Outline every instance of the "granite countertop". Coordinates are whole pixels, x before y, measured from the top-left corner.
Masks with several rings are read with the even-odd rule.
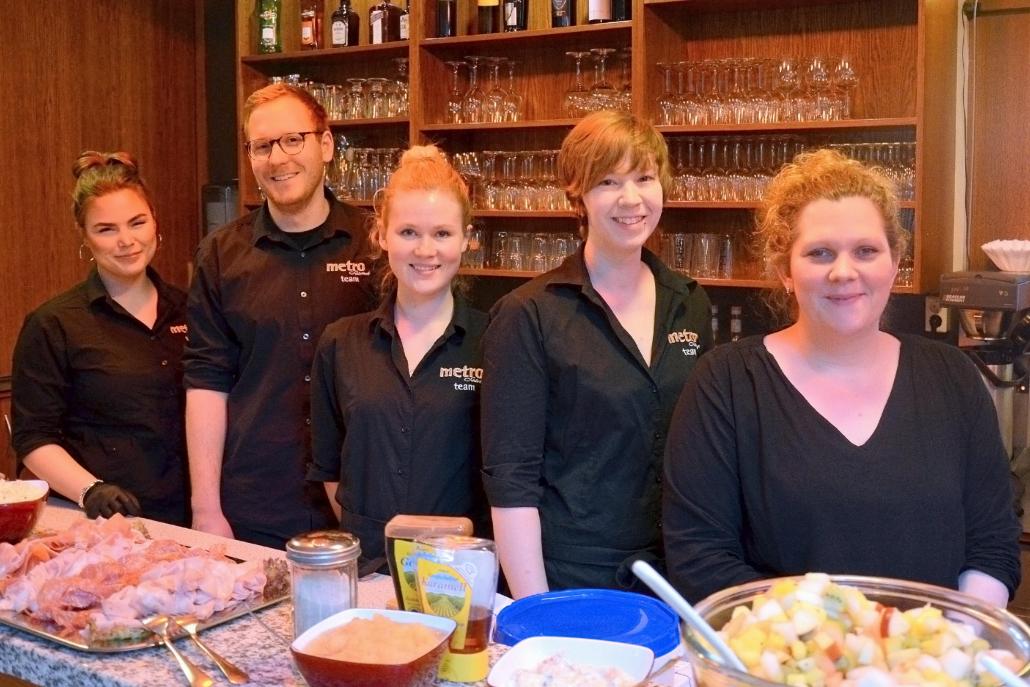
[[[186,685],[185,678],[168,650],[162,646],[127,652],[103,654],[77,651],[7,626],[0,624],[0,673],[19,677],[44,687],[141,687]],[[252,685],[259,687],[304,687],[306,683],[294,668],[289,649],[292,633],[291,605],[287,601],[203,631],[203,639],[213,649],[235,663],[250,675]],[[168,538],[193,546],[223,545],[228,555],[245,560],[284,557],[284,552],[148,520],[143,522],[153,538]],[[359,581],[358,606],[369,608],[384,608],[394,593],[388,576],[376,575]],[[61,530],[85,516],[78,509],[47,505],[37,529]],[[179,640],[175,646],[211,675],[216,684],[230,684],[212,663],[189,640]],[[688,686],[685,664],[678,661],[648,686]],[[491,647],[491,664],[506,650],[502,645]],[[440,687],[458,687],[457,683],[442,682]],[[486,685],[485,681],[472,686]]]

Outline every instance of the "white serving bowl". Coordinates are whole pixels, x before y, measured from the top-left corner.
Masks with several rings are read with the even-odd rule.
[[[638,684],[644,683],[650,672],[654,661],[654,654],[650,649],[637,645],[584,638],[536,636],[523,640],[506,652],[494,666],[488,677],[489,687],[507,687],[517,671],[525,669],[532,670],[545,660],[560,654],[565,661],[572,665],[620,669]]]

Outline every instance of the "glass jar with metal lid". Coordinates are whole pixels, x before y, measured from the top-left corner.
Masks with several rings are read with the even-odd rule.
[[[341,531],[325,530],[302,534],[290,539],[286,546],[286,555],[290,563],[295,637],[322,620],[338,612],[355,607],[357,602],[357,560],[360,554],[360,543],[357,537]]]

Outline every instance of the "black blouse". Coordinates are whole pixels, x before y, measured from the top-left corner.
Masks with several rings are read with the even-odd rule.
[[[185,292],[162,281],[152,269],[147,271],[158,292],[158,311],[154,327],[148,328],[110,297],[95,267],[85,281],[39,307],[26,318],[14,351],[12,389],[13,442],[19,461],[39,446],[58,444],[97,478],[120,485],[138,496],[144,516],[178,524],[186,523],[188,496],[183,417],[182,352],[186,337]]]
[[[327,326],[319,345],[312,373],[313,465],[307,476],[314,481],[340,481],[336,497],[343,510],[341,528],[359,536],[364,559],[384,556],[383,527],[396,514],[468,515],[476,520],[483,512],[479,474],[478,400],[482,377],[480,340],[486,325],[486,315],[469,307],[457,297],[451,323],[410,376],[394,320],[394,298],[388,299],[373,313],[346,318]]]

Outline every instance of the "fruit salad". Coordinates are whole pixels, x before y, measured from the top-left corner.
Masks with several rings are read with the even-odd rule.
[[[914,685],[948,687],[991,687],[1000,683],[993,675],[982,670],[975,659],[984,651],[1017,673],[1024,665],[1008,651],[994,649],[969,625],[946,618],[940,609],[928,605],[904,611],[871,601],[857,589],[833,583],[826,574],[811,573],[798,580],[788,579],[775,582],[769,591],[755,598],[752,604],[735,607],[730,620],[719,632],[752,674],[765,680],[801,687],[888,687]]]

